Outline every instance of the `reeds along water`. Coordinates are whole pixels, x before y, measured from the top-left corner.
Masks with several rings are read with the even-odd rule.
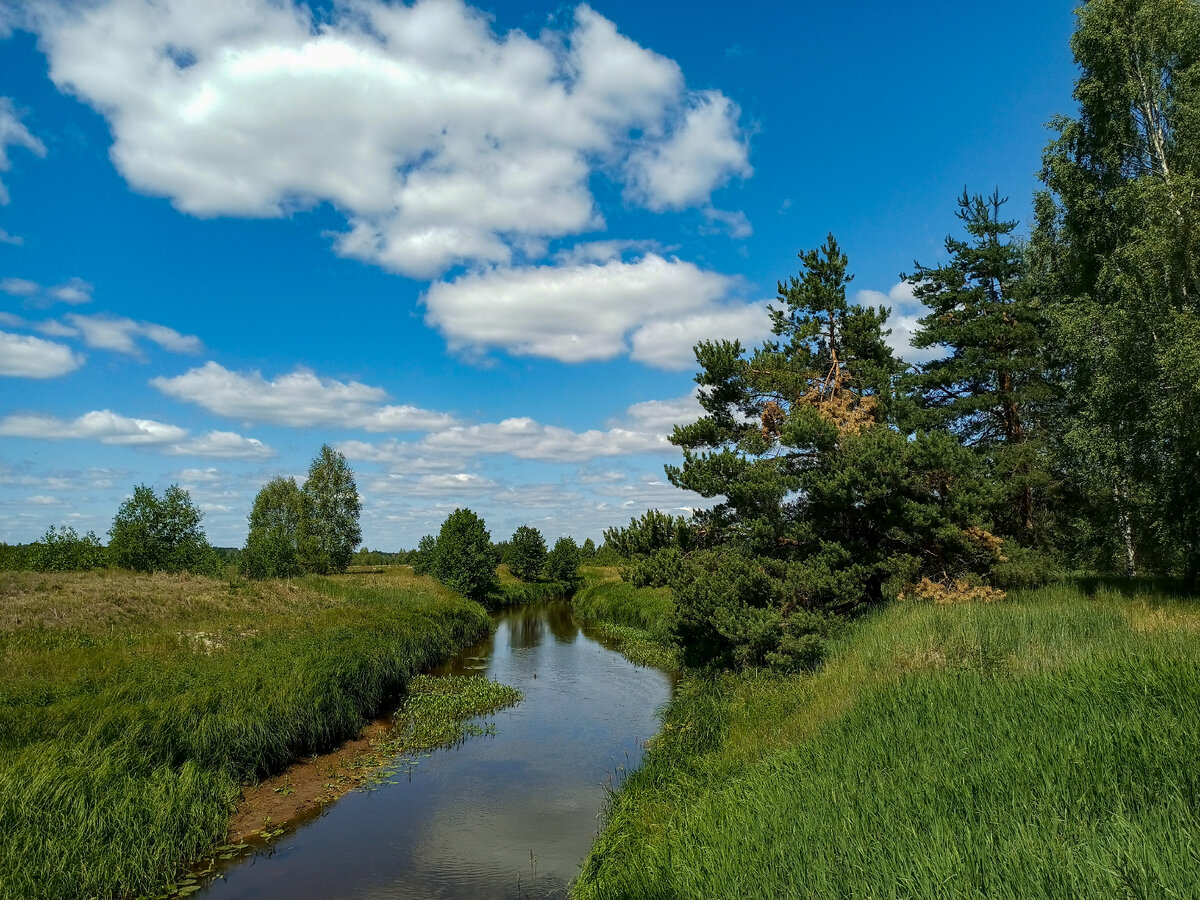
[[[732,675],[684,680],[645,765],[615,798],[606,827],[588,859],[574,896],[585,899],[617,896],[806,897],[853,896],[1062,898],[1193,896],[1200,862],[1200,607],[1186,599],[1100,587],[1090,596],[1070,584],[1012,596],[1010,602],[944,607],[899,604],[862,621],[838,642],[823,669],[813,676]]]
[[[79,610],[59,628],[51,615],[26,615],[29,627],[8,621],[0,632],[0,898],[114,897],[153,894],[165,879],[222,841],[239,784],[278,770],[299,756],[321,752],[354,735],[373,716],[399,695],[409,678],[487,634],[490,620],[480,607],[409,575],[370,582],[362,578],[314,579],[247,588],[210,579],[142,579],[111,574],[61,577],[61,585],[94,597],[56,600],[55,579],[25,585],[26,573],[4,573],[0,592]],[[95,611],[101,600],[109,604],[104,615]]]

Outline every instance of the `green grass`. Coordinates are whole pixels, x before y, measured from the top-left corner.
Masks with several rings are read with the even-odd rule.
[[[942,607],[897,604],[861,622],[839,640],[822,670],[812,676],[731,675],[685,679],[646,761],[612,800],[608,821],[574,889],[575,898],[929,898],[1194,897],[1200,878],[1200,608],[1192,601],[1095,585],[1062,586],[1016,595],[1003,604]]]
[[[486,634],[491,623],[481,608],[403,570],[383,577],[367,575],[256,584],[176,576],[136,576],[118,573],[52,575],[0,574],[0,898],[120,897],[148,893],[222,841],[240,784],[279,770],[297,757],[332,749],[399,697],[409,679]]]
[[[617,569],[608,567],[585,567],[580,571],[584,582],[572,598],[572,606],[577,619],[597,631],[635,664],[673,671],[679,667],[678,654],[672,645],[669,630],[673,602],[670,591],[664,588],[639,588],[620,580]]]

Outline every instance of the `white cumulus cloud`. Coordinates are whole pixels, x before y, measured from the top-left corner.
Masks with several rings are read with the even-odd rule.
[[[763,332],[755,323],[767,321],[762,309],[730,305],[725,299],[735,284],[732,279],[685,262],[651,253],[631,262],[613,258],[604,262],[491,269],[432,285],[424,296],[427,322],[442,332],[453,349],[481,352],[495,347],[517,355],[541,356],[565,362],[606,360],[632,351],[633,358],[663,368],[685,368],[692,364],[691,345],[701,337],[742,337]]]
[[[407,405],[386,405],[387,393],[382,388],[321,377],[303,368],[269,381],[258,371],[239,373],[231,371],[212,360],[177,377],[155,377],[150,384],[169,396],[198,405],[220,415],[241,420],[299,427],[312,426],[342,426],[376,432],[427,430],[446,427],[454,422],[450,415]]]
[[[74,419],[64,419],[44,414],[14,414],[0,419],[0,435],[50,440],[80,439],[97,441],[104,444],[128,446],[150,446],[172,444],[184,439],[187,433],[185,429],[151,420],[127,417],[108,410],[89,412]]]
[[[30,0],[33,23],[49,59],[51,79],[105,114],[114,136],[111,158],[135,188],[170,199],[179,209],[195,215],[279,216],[326,201],[342,212],[348,227],[335,241],[336,251],[416,277],[433,277],[458,263],[501,263],[545,240],[602,226],[588,182],[597,174],[628,180],[634,197],[654,210],[706,203],[710,192],[733,176],[750,174],[736,106],[717,91],[690,92],[677,64],[621,35],[614,24],[584,4],[576,7],[570,27],[533,37],[519,30],[497,33],[485,14],[459,0],[417,0],[411,6],[368,0],[336,5],[317,25],[308,7],[285,0],[118,0],[76,5]]]
[[[0,375],[34,378],[48,378],[60,376],[75,370],[83,364],[85,357],[74,352],[67,346],[35,337],[0,332]]]
[[[630,193],[652,210],[681,209],[706,203],[713,189],[735,175],[748,178],[752,173],[746,143],[737,126],[739,111],[729,98],[716,91],[706,91],[694,97],[679,126],[668,138],[640,146],[631,156],[628,164],[632,174]]]
[[[258,439],[248,438],[233,432],[212,430],[201,436],[168,447],[164,452],[168,455],[181,455],[223,459],[265,459],[275,456],[275,451]]]

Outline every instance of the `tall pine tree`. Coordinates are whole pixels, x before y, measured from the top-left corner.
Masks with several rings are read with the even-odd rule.
[[[993,515],[999,532],[1029,545],[1042,544],[1051,537],[1046,514],[1051,480],[1046,459],[1045,416],[1057,393],[1046,342],[1048,324],[1043,304],[1032,288],[1023,247],[1011,237],[1018,223],[1000,217],[1005,200],[996,192],[989,198],[962,193],[957,212],[968,238],[946,237],[945,245],[949,258],[945,264],[931,268],[917,263],[913,274],[901,276],[912,285],[913,293],[929,310],[911,342],[919,348],[945,346],[948,355],[922,365],[911,380],[926,412],[926,423],[949,429],[967,445],[977,450],[1000,496]]]

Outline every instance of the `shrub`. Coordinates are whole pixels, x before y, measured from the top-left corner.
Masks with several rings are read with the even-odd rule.
[[[437,538],[430,571],[437,580],[471,599],[483,600],[493,588],[496,578],[496,570],[499,560],[491,544],[490,535],[483,520],[469,509],[461,508],[456,510],[444,521]]]
[[[516,530],[508,544],[505,560],[514,576],[524,581],[532,581],[541,577],[547,561],[547,549],[545,540],[539,530],[527,525],[522,525]]]
[[[107,555],[97,536],[91,531],[80,537],[70,525],[59,529],[51,525],[39,541],[31,547],[26,561],[29,568],[39,571],[84,571],[103,567],[107,562]]]
[[[546,575],[549,580],[570,583],[577,580],[579,567],[581,563],[581,553],[573,538],[565,536],[559,538],[547,558],[545,568]]]
[[[777,561],[747,556],[732,549],[699,552],[682,561],[680,572],[673,584],[676,606],[673,634],[681,647],[685,664],[694,667],[725,668],[768,667],[785,672],[813,668],[823,657],[827,638],[838,630],[839,618],[819,608],[806,608],[796,595],[798,575]]]
[[[621,568],[622,579],[639,587],[660,587],[670,585],[682,575],[684,557],[678,548],[673,546],[661,549],[648,556],[642,557]]]

